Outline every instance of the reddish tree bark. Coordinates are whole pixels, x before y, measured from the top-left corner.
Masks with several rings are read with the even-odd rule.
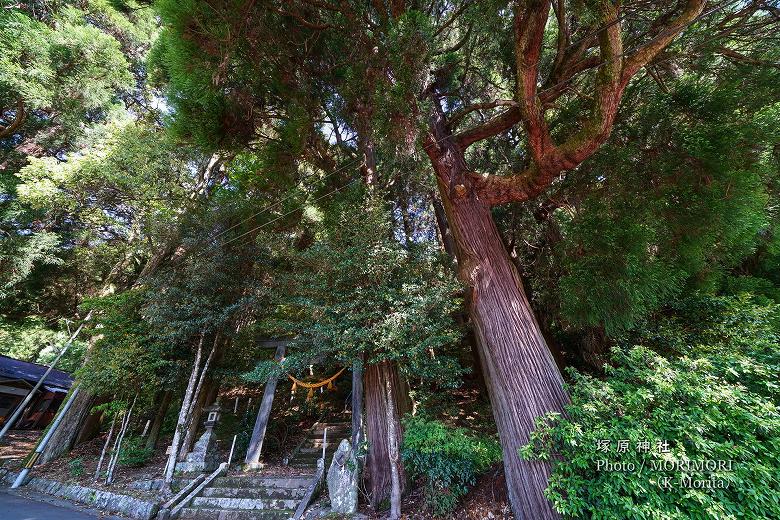
[[[511,503],[520,518],[557,518],[543,494],[549,475],[549,466],[541,462],[522,461],[518,453],[519,448],[528,442],[536,418],[550,411],[562,411],[568,399],[563,387],[563,380],[534,316],[518,275],[504,247],[490,212],[490,207],[471,197],[447,204],[459,254],[459,276],[472,290],[470,312],[479,350],[481,363],[503,449],[503,458]]]
[[[364,376],[364,393],[366,412],[366,430],[369,446],[366,465],[369,482],[370,503],[374,509],[378,509],[381,503],[390,498],[393,478],[391,470],[391,454],[389,448],[388,417],[394,417],[391,430],[395,437],[396,446],[400,446],[402,437],[401,416],[406,410],[404,409],[406,400],[402,393],[403,383],[399,374],[397,365],[387,361],[366,366]],[[399,463],[398,468],[400,484],[400,492],[404,491],[405,479],[403,465]],[[388,383],[390,391],[390,400],[388,396]]]
[[[518,0],[514,5],[516,84],[515,101],[508,110],[478,126],[453,135],[440,103],[440,96],[435,82],[427,92],[433,107],[428,132],[423,137],[423,145],[434,169],[449,223],[455,238],[459,277],[470,289],[470,312],[502,447],[510,503],[516,518],[531,520],[555,519],[559,517],[545,496],[550,470],[548,463],[521,460],[518,451],[529,439],[537,418],[549,412],[561,412],[568,401],[561,376],[526,297],[520,277],[504,246],[491,214],[491,206],[529,200],[544,192],[562,172],[573,169],[597,150],[609,136],[623,92],[630,78],[702,12],[706,0],[687,0],[679,16],[669,15],[654,38],[627,55],[623,48],[618,4],[605,0],[598,3],[602,27],[597,34],[599,56],[585,68],[598,66],[594,83],[593,110],[581,123],[581,129],[560,144],[554,142],[545,119],[545,106],[563,91],[554,89],[538,93],[539,62],[550,6],[549,0]],[[527,138],[530,163],[524,171],[508,176],[484,175],[469,170],[465,161],[465,150],[473,143],[502,133],[518,123],[522,124]],[[556,72],[563,81],[586,69],[572,63],[583,58],[575,52],[556,57]]]

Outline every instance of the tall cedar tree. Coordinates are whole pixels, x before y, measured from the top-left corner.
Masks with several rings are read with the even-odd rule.
[[[430,160],[455,241],[459,276],[470,289],[469,308],[502,445],[510,500],[516,517],[535,520],[558,517],[544,494],[550,469],[546,462],[521,460],[517,452],[528,440],[537,418],[551,411],[561,411],[568,401],[562,378],[538,326],[517,271],[508,254],[492,217],[492,207],[534,200],[596,152],[608,140],[624,91],[640,72],[664,58],[683,64],[682,53],[712,51],[711,40],[727,46],[730,36],[748,24],[755,35],[773,18],[762,2],[644,2],[625,6],[608,0],[577,2],[536,0],[505,2],[404,2],[252,1],[223,3],[161,0],[157,3],[167,28],[157,53],[168,75],[178,131],[212,147],[242,146],[268,137],[262,131],[281,119],[309,119],[314,136],[326,120],[333,127],[349,129],[357,141],[365,176],[382,176],[382,163],[375,164],[372,152],[377,141],[389,142],[409,154],[416,145]],[[511,165],[477,171],[469,167],[470,160],[493,139],[510,133],[523,145]],[[317,165],[327,153],[321,139],[312,138],[300,155]],[[689,39],[670,47],[690,25],[706,45],[692,45]],[[581,96],[590,100],[587,107],[572,115],[561,110]],[[564,114],[578,122],[561,131],[556,124]]]

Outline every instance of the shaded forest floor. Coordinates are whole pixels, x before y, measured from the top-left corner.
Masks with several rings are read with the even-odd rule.
[[[24,458],[35,446],[36,441],[40,437],[41,432],[37,430],[10,430],[6,435],[0,446],[0,464],[4,461],[10,461]]]
[[[505,479],[502,465],[498,465],[480,477],[475,485],[462,500],[453,512],[444,516],[437,516],[427,509],[425,504],[423,482],[417,482],[413,485],[411,491],[403,498],[401,509],[406,518],[418,520],[437,519],[478,520],[509,520],[514,518],[509,505]],[[383,515],[376,515],[372,518],[381,518]]]

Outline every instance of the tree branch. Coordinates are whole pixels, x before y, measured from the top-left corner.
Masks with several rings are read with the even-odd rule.
[[[26,118],[26,111],[24,105],[24,101],[21,97],[17,99],[16,106],[16,110],[14,116],[14,120],[8,125],[3,128],[0,126],[0,138],[4,138],[13,134],[22,124]]]
[[[476,127],[457,134],[454,141],[463,149],[477,141],[496,135],[521,122],[526,130],[532,163],[524,172],[508,176],[481,175],[472,171],[467,174],[469,184],[480,199],[491,205],[524,201],[539,195],[564,171],[571,170],[593,154],[609,137],[625,87],[638,70],[646,65],[686,27],[700,16],[707,0],[687,0],[681,13],[674,18],[671,11],[658,18],[656,24],[665,26],[658,34],[627,57],[624,56],[619,5],[610,0],[599,0],[599,13],[603,26],[594,36],[598,38],[599,55],[562,68],[569,69],[558,83],[539,94],[537,85],[539,60],[544,32],[550,8],[550,0],[518,0],[515,7],[515,20],[516,98],[518,105]],[[567,83],[580,72],[598,65],[595,80],[594,107],[580,129],[559,146],[553,142],[544,115],[544,99],[553,99],[564,92],[559,83]],[[560,5],[555,11],[560,20]]]
[[[516,2],[514,22],[516,79],[516,99],[519,105],[523,125],[527,133],[527,139],[531,155],[535,162],[541,162],[546,153],[553,148],[543,109],[537,95],[537,89],[539,73],[539,63],[544,35],[550,8],[550,0],[527,0]]]
[[[687,0],[686,5],[683,11],[678,17],[674,19],[654,38],[639,48],[630,56],[626,58],[621,79],[621,83],[626,84],[639,69],[648,63],[663,49],[671,43],[671,41],[701,14],[706,4],[706,0]]]
[[[448,122],[448,127],[452,129],[456,127],[459,122],[465,117],[474,111],[492,109],[500,106],[517,107],[517,102],[513,100],[498,99],[493,101],[481,103],[475,103],[467,106],[451,115]]]

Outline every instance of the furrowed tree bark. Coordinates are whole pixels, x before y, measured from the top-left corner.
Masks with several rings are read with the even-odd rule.
[[[40,463],[42,464],[52,460],[68,452],[73,446],[84,422],[90,414],[95,401],[95,396],[87,391],[80,391],[75,397],[73,403],[63,417],[61,424],[52,436],[40,457]]]
[[[488,206],[470,196],[451,201],[444,188],[442,193],[457,246],[459,261],[459,276],[472,289],[470,312],[486,382],[503,450],[503,459],[510,499],[517,518],[538,520],[559,518],[544,495],[550,472],[549,464],[538,461],[523,461],[517,450],[527,442],[535,426],[535,419],[549,412],[562,412],[568,398],[563,388],[563,379],[542,334],[523,289],[519,276],[504,247]]]
[[[563,379],[542,334],[525,294],[519,274],[509,256],[492,216],[490,204],[478,197],[476,190],[470,189],[463,150],[447,133],[440,110],[431,120],[431,136],[427,138],[425,149],[436,171],[439,190],[456,246],[459,277],[469,289],[469,311],[481,363],[501,443],[509,498],[516,518],[524,520],[543,520],[560,518],[544,495],[550,473],[550,465],[540,461],[523,461],[517,451],[528,442],[537,418],[549,412],[561,412],[569,399],[563,388]]]
[[[172,399],[172,392],[168,390],[163,393],[163,394],[161,403],[151,425],[145,445],[146,449],[152,449],[156,448],[157,443],[160,431]]]
[[[548,0],[515,2],[516,107],[472,130],[453,136],[449,129],[434,84],[431,88],[433,104],[428,133],[423,136],[423,146],[435,171],[443,205],[456,242],[459,277],[471,290],[469,309],[501,443],[509,497],[515,517],[521,520],[543,520],[560,518],[544,495],[550,475],[550,466],[546,462],[521,460],[518,451],[529,439],[537,418],[551,412],[561,412],[568,401],[561,375],[528,302],[520,277],[506,250],[491,213],[492,205],[531,200],[546,190],[560,173],[574,168],[594,153],[609,136],[624,88],[636,71],[647,63],[702,11],[705,0],[686,0],[681,14],[668,23],[658,36],[624,58],[618,4],[603,0],[599,4],[604,29],[598,35],[600,67],[595,77],[592,111],[580,130],[559,145],[554,142],[545,119],[543,104],[538,91],[539,63],[550,4]],[[511,176],[485,176],[468,171],[463,152],[469,145],[509,129],[516,122],[523,122],[531,164],[524,172]]]
[[[401,445],[402,431],[400,417],[405,410],[401,409],[404,400],[399,398],[402,386],[397,365],[388,361],[367,365],[364,372],[364,392],[366,416],[366,432],[369,445],[366,464],[367,475],[369,479],[370,504],[375,510],[379,509],[381,503],[390,498],[393,479],[388,437],[392,432],[397,446]],[[399,460],[398,465],[399,494],[403,492],[405,485],[405,475],[403,467]],[[388,400],[386,384],[390,384],[390,394],[393,400]],[[392,428],[387,426],[392,417]]]
[[[83,443],[91,440],[98,436],[103,425],[103,413],[89,413],[80,428],[77,436],[72,446],[77,446]],[[93,408],[109,401],[108,396],[95,396],[92,406]]]

